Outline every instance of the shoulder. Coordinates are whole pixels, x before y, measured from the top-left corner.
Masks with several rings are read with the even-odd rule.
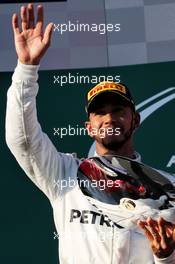
[[[167,178],[167,179],[171,181],[171,182],[175,187],[175,174],[171,174],[165,171],[161,170],[155,169],[157,171],[162,175]]]

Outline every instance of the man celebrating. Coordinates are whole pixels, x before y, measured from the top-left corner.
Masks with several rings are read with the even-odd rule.
[[[111,263],[132,264],[175,263],[175,236],[173,220],[175,221],[175,213],[173,199],[169,193],[174,191],[173,186],[173,177],[167,174],[163,175],[159,172],[141,163],[139,154],[134,151],[133,140],[133,132],[139,125],[139,115],[135,110],[135,106],[129,91],[125,85],[107,82],[101,83],[90,90],[87,96],[87,107],[88,119],[86,126],[90,135],[96,139],[96,150],[95,157],[81,162],[70,154],[64,154],[57,151],[47,136],[42,131],[37,119],[35,98],[38,92],[37,75],[40,61],[49,46],[51,39],[53,24],[49,23],[43,33],[43,8],[39,4],[37,21],[35,24],[33,5],[29,4],[27,8],[21,7],[21,31],[18,24],[18,16],[14,14],[12,20],[16,50],[18,58],[18,64],[13,75],[12,84],[8,92],[6,123],[6,140],[9,147],[22,168],[30,178],[48,197],[53,208],[55,224],[59,235],[59,250],[60,262],[65,264],[80,263],[87,264],[96,263],[104,264]],[[105,185],[100,189],[101,179]],[[74,185],[67,183],[74,181]],[[94,136],[94,129],[97,133]]]

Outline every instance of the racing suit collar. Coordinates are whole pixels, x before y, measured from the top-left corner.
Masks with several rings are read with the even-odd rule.
[[[131,159],[134,161],[141,162],[141,156],[138,152],[134,151],[134,154],[135,158]],[[95,150],[94,155],[94,157],[100,157],[100,155],[98,155],[98,154]]]

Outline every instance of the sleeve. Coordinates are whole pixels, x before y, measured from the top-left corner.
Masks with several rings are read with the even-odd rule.
[[[19,61],[12,78],[12,83],[8,91],[7,96],[6,123],[6,141],[9,148],[21,167],[29,177],[47,196],[50,200],[54,200],[59,195],[61,195],[62,191],[60,182],[66,180],[70,177],[76,179],[77,161],[71,154],[66,154],[58,152],[46,134],[42,132],[40,125],[37,120],[36,101],[36,96],[38,92],[38,85],[37,83],[39,66],[29,65],[23,65]]]
[[[175,262],[175,249],[172,254],[168,257],[163,259],[160,259],[155,256],[154,255],[155,264],[174,264]]]

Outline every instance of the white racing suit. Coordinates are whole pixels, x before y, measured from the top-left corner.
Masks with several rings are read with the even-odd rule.
[[[168,257],[164,259],[159,259],[154,256],[151,250],[147,239],[136,225],[136,221],[140,218],[150,215],[154,216],[159,215],[159,210],[156,210],[160,204],[162,197],[159,202],[148,199],[137,200],[138,205],[135,210],[128,210],[120,205],[111,205],[87,198],[81,191],[77,182],[77,170],[79,161],[70,154],[66,154],[58,152],[49,139],[46,134],[43,133],[37,120],[36,103],[35,99],[38,92],[37,76],[38,66],[27,65],[23,65],[18,62],[18,66],[16,68],[12,78],[12,84],[8,91],[6,123],[6,139],[8,146],[20,165],[28,176],[47,196],[52,206],[56,228],[59,235],[59,256],[61,264],[144,264],[175,263],[175,251]],[[161,215],[167,220],[171,220],[174,213],[174,208],[165,210],[165,214]],[[112,221],[124,224],[125,228],[121,229],[114,226]],[[175,178],[167,173],[166,177],[175,182]]]

